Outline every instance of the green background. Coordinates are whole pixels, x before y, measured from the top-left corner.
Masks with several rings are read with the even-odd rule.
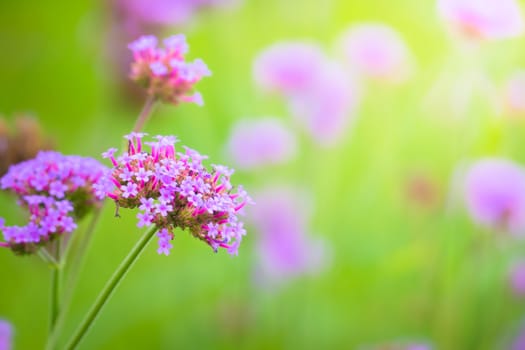
[[[152,243],[124,280],[79,348],[84,349],[175,349],[179,348],[280,349],[356,348],[362,345],[402,339],[425,339],[439,349],[502,349],[520,328],[524,313],[524,300],[513,296],[506,281],[509,264],[524,255],[524,242],[474,226],[457,197],[449,194],[452,175],[459,165],[479,157],[501,155],[525,163],[524,123],[494,116],[483,97],[476,95],[464,119],[450,119],[445,99],[439,100],[430,113],[423,106],[424,97],[443,71],[482,70],[499,85],[507,75],[524,64],[524,38],[484,44],[475,56],[460,55],[436,15],[434,0],[337,1],[331,0],[246,0],[238,8],[227,11],[208,11],[198,15],[188,27],[164,30],[166,34],[184,32],[190,45],[190,58],[202,57],[214,74],[198,84],[206,105],[161,106],[145,128],[151,134],[176,134],[184,144],[210,156],[211,163],[229,163],[224,147],[233,123],[243,117],[279,115],[287,122],[291,119],[282,100],[259,92],[251,76],[252,60],[262,48],[282,39],[315,39],[331,53],[337,36],[350,24],[368,20],[382,21],[400,30],[418,61],[414,79],[398,87],[369,83],[353,128],[338,148],[320,148],[300,131],[300,155],[291,163],[254,172],[237,172],[233,179],[252,192],[273,183],[289,183],[310,190],[316,205],[310,221],[312,234],[326,239],[332,248],[330,265],[318,275],[293,279],[278,287],[262,288],[254,282],[256,231],[250,226],[237,258],[215,253],[183,231],[176,235],[173,252],[167,257],[158,255]],[[119,146],[141,108],[142,98],[126,99],[116,78],[119,68],[111,63],[110,31],[113,23],[109,5],[101,2],[4,0],[0,2],[0,111],[10,120],[15,112],[32,111],[63,153],[96,157],[110,147]],[[17,257],[7,250],[0,250],[0,317],[13,322],[15,349],[43,349],[47,335],[50,269],[36,257]],[[61,341],[65,342],[109,276],[140,235],[134,213],[122,211],[120,220],[113,217],[113,204],[107,203],[85,262]],[[423,173],[436,184],[437,204],[423,208],[406,199],[406,182],[412,173]],[[23,212],[13,205],[12,197],[1,196],[1,216],[14,221],[23,219]]]

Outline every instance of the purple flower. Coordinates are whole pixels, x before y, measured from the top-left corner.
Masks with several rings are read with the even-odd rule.
[[[12,334],[13,332],[11,324],[9,322],[0,319],[0,350],[11,350],[12,348]]]
[[[495,158],[491,158],[478,161],[471,166],[466,175],[465,180],[465,198],[468,210],[474,221],[481,225],[494,229],[501,229],[514,234],[521,234],[525,228],[525,173],[522,167],[515,163],[508,160]]]
[[[279,119],[267,117],[253,120],[242,120],[237,123],[232,131],[228,145],[228,151],[231,156],[238,167],[245,169],[252,169],[268,165],[284,163],[295,156],[297,149],[295,136],[286,127]]]
[[[184,36],[180,34],[168,38],[164,40],[164,48],[157,47],[157,39],[153,36],[144,36],[129,44],[129,48],[133,53],[133,59],[130,75],[131,79],[135,81],[147,89],[148,94],[165,102],[177,105],[181,102],[192,102],[202,106],[202,96],[198,93],[192,93],[193,86],[204,77],[212,75],[210,71],[202,60],[197,59],[193,62],[186,62],[184,56],[188,49],[188,47]],[[104,154],[109,157],[112,154]]]
[[[172,246],[170,242],[174,237],[173,232],[176,227],[189,230],[192,235],[204,241],[214,249],[225,248],[231,254],[237,254],[237,249],[245,231],[236,214],[242,213],[244,205],[253,203],[240,185],[236,191],[232,190],[230,179],[231,171],[217,165],[211,174],[202,166],[202,161],[207,158],[194,150],[186,148],[184,153],[176,151],[174,145],[177,139],[171,136],[156,136],[156,141],[147,143],[151,150],[145,153],[141,148],[143,134],[132,134],[125,137],[129,140],[128,151],[118,159],[118,164],[113,168],[112,176],[113,188],[106,194],[122,208],[138,208],[141,212],[137,215],[139,227],[153,225],[159,227],[159,254],[168,254]],[[141,177],[140,183],[133,182],[133,178],[137,179]],[[120,175],[130,172],[128,177]]]
[[[340,39],[340,45],[345,56],[345,61],[350,69],[354,70],[358,73],[376,79],[393,82],[400,82],[406,80],[410,74],[413,68],[413,59],[407,47],[400,34],[392,28],[386,25],[379,23],[362,23],[364,24],[354,25],[344,32]]]
[[[231,6],[239,1],[234,0],[118,0],[117,4],[119,9],[127,16],[129,20],[145,24],[168,25],[166,26],[180,25],[184,24],[194,17],[195,13],[205,7],[220,7]]]
[[[360,94],[357,85],[344,71],[339,65],[326,65],[322,71],[318,73],[316,84],[307,89],[295,94],[290,100],[290,108],[293,115],[297,120],[319,144],[326,146],[333,146],[342,140],[349,126],[353,120],[354,115],[360,101]]]
[[[77,227],[75,220],[80,219],[94,207],[100,206],[106,194],[108,169],[94,159],[75,156],[65,156],[57,152],[39,152],[36,158],[18,164],[11,167],[6,175],[1,178],[0,183],[1,188],[12,192],[18,197],[19,203],[29,211],[29,223],[24,226],[1,226],[5,240],[15,253],[31,253],[55,237],[74,231]]]
[[[437,3],[438,12],[447,25],[455,32],[467,38],[482,39],[501,39],[515,37],[523,34],[524,28],[523,20],[519,3],[515,0],[438,0]]]
[[[512,291],[518,296],[525,296],[525,261],[522,260],[517,262],[512,265],[509,274],[509,280]]]
[[[276,43],[262,51],[254,61],[253,72],[255,81],[263,89],[280,93],[286,96],[293,95],[306,89],[310,89],[316,83],[318,72],[322,70],[326,60],[325,56],[320,47],[314,43],[298,41]]]
[[[279,282],[291,277],[318,272],[326,263],[327,253],[325,243],[318,239],[312,239],[309,235],[308,219],[310,215],[305,205],[308,201],[296,191],[288,188],[275,188],[266,190],[257,196],[257,206],[253,207],[251,212],[255,226],[259,234],[256,247],[260,277],[263,281],[272,282]]]

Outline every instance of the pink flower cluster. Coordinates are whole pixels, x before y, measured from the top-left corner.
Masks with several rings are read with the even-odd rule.
[[[194,85],[204,77],[212,75],[210,71],[204,62],[200,59],[196,59],[192,62],[186,62],[184,57],[188,50],[188,46],[184,35],[180,34],[166,38],[163,42],[165,47],[159,49],[157,37],[150,35],[141,37],[127,46],[133,53],[133,61],[131,67],[130,78],[146,88],[149,95],[168,103],[176,105],[182,102],[192,102],[202,106],[203,102],[201,94],[197,92],[192,93]]]
[[[36,158],[11,166],[8,172],[0,181],[0,185],[3,190],[8,190],[16,194],[20,205],[28,209],[30,216],[28,225],[22,226],[5,226],[2,219],[0,223],[0,228],[3,232],[6,243],[2,245],[10,246],[17,253],[30,253],[35,251],[38,247],[63,234],[72,232],[76,227],[75,219],[80,219],[94,207],[99,205],[104,198],[105,178],[109,170],[94,159],[77,156],[66,156],[56,152],[49,151],[39,153]]]
[[[519,2],[515,0],[437,0],[438,12],[451,29],[464,37],[478,39],[501,39],[515,37],[523,34],[524,30],[524,22],[520,7]]]
[[[245,205],[253,202],[240,185],[235,192],[229,180],[233,171],[223,166],[214,165],[211,173],[203,166],[202,161],[207,158],[196,151],[186,147],[184,152],[176,152],[175,145],[177,139],[173,136],[157,136],[156,141],[147,143],[151,150],[147,152],[143,151],[142,133],[133,133],[126,136],[128,140],[128,151],[119,157],[115,158],[116,149],[110,149],[102,155],[110,159],[114,166],[111,178],[114,187],[106,194],[115,201],[118,207],[129,208],[139,208],[137,227],[156,225],[159,229],[158,235],[159,241],[158,253],[168,255],[172,246],[170,242],[174,236],[173,232],[174,228],[188,229],[193,236],[204,241],[216,251],[219,247],[226,248],[230,254],[237,254],[237,249],[245,233],[242,222],[238,220],[237,215]]]

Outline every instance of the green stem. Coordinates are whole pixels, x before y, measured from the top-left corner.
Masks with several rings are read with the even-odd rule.
[[[74,252],[73,260],[71,261],[69,271],[66,272],[68,276],[64,290],[61,309],[56,320],[55,326],[47,341],[46,349],[51,350],[55,348],[55,344],[63,326],[72,300],[73,295],[84,260],[88,248],[95,228],[101,215],[102,207],[96,209],[89,223],[78,244],[78,250]],[[73,244],[70,241],[63,256],[67,260],[69,260],[70,251]]]
[[[156,100],[154,96],[150,95],[147,99],[144,106],[137,119],[135,125],[133,129],[133,132],[139,132],[143,127],[145,123],[148,119],[152,112],[155,105]]]
[[[95,302],[89,311],[81,324],[77,329],[65,348],[69,350],[75,349],[76,347],[85,335],[95,320],[101,310],[120,282],[129,270],[157,230],[158,229],[154,226],[144,234],[141,238],[135,245],[119,266],[105,286],[97,298]]]
[[[60,295],[61,271],[62,271],[61,267],[56,267],[52,269],[51,282],[51,294],[50,313],[50,317],[49,334],[52,334],[55,327],[58,316],[60,313]]]

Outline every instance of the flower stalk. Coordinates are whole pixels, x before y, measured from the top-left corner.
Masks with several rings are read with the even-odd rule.
[[[141,238],[135,245],[125,258],[104,287],[84,319],[73,335],[65,348],[69,350],[75,349],[90,328],[103,307],[106,303],[116,288],[142,252],[157,230],[157,226],[152,226]]]

